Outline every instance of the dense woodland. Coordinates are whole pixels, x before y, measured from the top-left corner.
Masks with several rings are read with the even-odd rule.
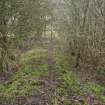
[[[105,105],[105,0],[0,0],[0,105]]]

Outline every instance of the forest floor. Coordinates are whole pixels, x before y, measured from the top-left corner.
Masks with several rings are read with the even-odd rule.
[[[20,58],[19,63],[21,65],[18,71],[16,71],[13,75],[9,77],[9,80],[7,79],[8,77],[1,77],[0,90],[0,105],[105,105],[105,98],[104,94],[105,88],[101,86],[90,81],[85,81],[85,83],[81,82],[81,77],[73,72],[73,68],[69,63],[67,59],[68,57],[63,55],[61,52],[57,51],[54,52],[53,61],[51,65],[49,65],[47,56],[47,50],[42,48],[34,48],[22,54]],[[2,78],[4,78],[4,81],[2,81]]]

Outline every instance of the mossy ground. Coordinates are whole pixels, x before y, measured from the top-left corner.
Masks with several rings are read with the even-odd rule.
[[[23,54],[20,59],[21,68],[12,76],[10,82],[8,83],[1,83],[0,86],[0,101],[1,103],[6,102],[10,103],[16,101],[17,97],[27,97],[41,94],[42,91],[43,93],[42,85],[43,85],[40,80],[41,77],[47,77],[48,75],[48,71],[47,54],[47,50],[40,48],[36,49],[34,49]],[[105,87],[103,87],[97,84],[90,82],[82,83],[79,76],[77,76],[74,72],[73,74],[72,68],[69,64],[67,60],[67,57],[62,55],[60,52],[56,52],[53,57],[55,62],[56,69],[59,74],[60,84],[56,89],[56,96],[53,96],[56,98],[53,98],[53,105],[59,105],[60,102],[63,102],[63,105],[88,105],[86,98],[87,100],[87,95],[91,94],[95,96],[96,99],[104,103],[105,101],[105,97],[103,94],[104,90],[105,92]],[[79,97],[78,101],[76,104],[75,100],[71,100],[73,96],[78,97]]]

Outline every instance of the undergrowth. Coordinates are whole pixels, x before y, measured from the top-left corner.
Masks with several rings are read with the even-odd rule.
[[[27,52],[21,56],[20,63],[23,66],[11,77],[11,81],[8,83],[1,83],[0,86],[0,102],[6,102],[8,103],[15,102],[18,97],[26,97],[30,96],[37,95],[41,94],[42,83],[39,80],[40,77],[43,77],[48,76],[48,72],[47,55],[47,51],[44,49],[34,49],[28,52]],[[57,94],[57,97],[54,96],[58,104],[59,105],[59,101],[62,101],[63,103],[63,105],[80,105],[80,104],[84,105],[88,105],[87,103],[86,96],[90,94],[93,94],[96,98],[98,100],[105,102],[105,97],[103,94],[103,93],[105,90],[105,88],[97,84],[90,82],[86,82],[85,84],[81,82],[80,77],[73,73],[72,68],[67,60],[67,57],[63,56],[60,52],[58,55],[58,53],[54,55],[54,59],[56,66],[56,68],[60,75],[59,76],[61,77],[59,77],[62,82],[56,89]],[[76,97],[79,97],[78,104],[76,103],[74,102],[76,101],[71,99],[75,96]],[[60,100],[59,99],[60,97]]]

